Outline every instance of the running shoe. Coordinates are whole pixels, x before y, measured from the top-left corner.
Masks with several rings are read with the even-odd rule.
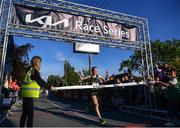
[[[100,118],[100,123],[99,121],[100,125],[106,125],[107,123],[105,120],[101,119]]]

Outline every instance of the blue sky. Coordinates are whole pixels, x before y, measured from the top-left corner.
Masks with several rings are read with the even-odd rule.
[[[109,0],[111,1],[105,0],[67,0],[74,2],[88,5],[97,7],[101,7],[110,10],[137,16],[147,18],[149,22],[150,37],[152,41],[153,40],[159,39],[163,41],[168,40],[173,38],[180,39],[180,0]],[[88,67],[88,56],[85,54],[73,53],[73,48],[71,44],[63,42],[58,42],[45,40],[41,40],[29,38],[15,37],[15,42],[17,45],[21,45],[25,43],[30,43],[34,45],[34,47],[31,52],[29,56],[31,57],[35,55],[40,55],[43,59],[41,74],[46,79],[48,75],[52,74],[57,75],[63,75],[64,70],[63,67],[64,60],[66,59],[75,67],[76,71],[80,70]],[[101,47],[100,54],[93,56],[93,65],[99,66],[99,73],[103,76],[107,68],[111,74],[115,73],[117,75],[119,67],[121,61],[129,58],[129,56],[133,54],[133,51],[113,48]],[[103,5],[103,1],[106,1],[108,4],[105,6],[101,6]]]

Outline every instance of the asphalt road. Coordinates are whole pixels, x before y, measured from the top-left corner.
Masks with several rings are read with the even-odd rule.
[[[83,105],[81,102],[77,102],[59,99],[54,97],[52,98],[43,98],[36,100],[34,100],[35,105],[34,106],[34,127],[97,127],[99,126],[97,117],[95,114],[94,109],[90,109],[89,113],[83,110]],[[120,112],[116,110],[108,110],[104,109],[101,113],[104,118],[108,123],[107,127],[108,126],[113,127],[131,127],[138,126],[136,127],[156,126],[162,126],[162,121],[152,119],[134,115],[129,114]],[[12,110],[12,114],[1,124],[0,123],[0,127],[19,127],[19,120],[22,112],[22,108],[21,105],[16,105],[16,109]]]

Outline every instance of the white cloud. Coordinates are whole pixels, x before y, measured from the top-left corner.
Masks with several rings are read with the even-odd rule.
[[[55,55],[55,58],[59,61],[63,61],[67,59],[63,53],[59,52]]]
[[[43,63],[41,71],[41,75],[44,80],[47,80],[48,76],[51,75],[58,75],[63,76],[64,74],[64,60],[70,61],[69,62],[75,69],[75,71],[78,71],[83,69],[84,68],[88,68],[88,58],[87,56],[83,56],[83,57],[78,55],[72,54],[68,56],[70,57],[65,56],[63,53],[59,52],[57,52],[53,57],[51,61],[47,61],[46,63]]]
[[[49,75],[58,75],[63,76],[64,75],[64,71],[63,64],[59,65],[57,64],[47,63],[49,64],[44,64],[41,71],[41,75],[45,81],[47,79]]]

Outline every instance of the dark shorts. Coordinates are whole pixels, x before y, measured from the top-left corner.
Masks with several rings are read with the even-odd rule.
[[[90,89],[90,94],[91,96],[96,95],[100,94],[99,93],[99,90],[97,89],[92,89],[91,91]]]

